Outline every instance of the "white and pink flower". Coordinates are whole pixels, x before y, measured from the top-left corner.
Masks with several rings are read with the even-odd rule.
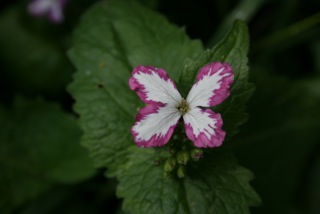
[[[29,13],[35,16],[46,16],[53,22],[58,23],[63,21],[64,17],[63,13],[63,9],[65,5],[67,0],[32,0],[28,7],[28,9]]]
[[[148,105],[140,109],[136,117],[136,121],[131,130],[136,145],[140,147],[156,147],[165,145],[169,140],[181,117],[183,117],[187,137],[193,142],[195,146],[200,148],[217,147],[221,145],[225,137],[226,132],[222,130],[223,122],[219,113],[214,113],[209,107],[216,106],[225,100],[230,95],[230,87],[234,78],[231,67],[226,63],[211,63],[201,68],[197,76],[195,84],[192,87],[186,99],[182,98],[176,87],[175,83],[171,80],[164,69],[147,66],[137,66],[132,72],[132,76],[129,80],[129,85],[131,90],[135,90],[140,99]]]

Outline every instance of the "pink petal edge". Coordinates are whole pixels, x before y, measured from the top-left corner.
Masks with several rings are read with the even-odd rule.
[[[210,99],[210,106],[215,106],[223,102],[230,94],[230,88],[234,80],[234,75],[232,71],[232,69],[228,63],[214,62],[211,63],[201,68],[197,75],[197,82],[201,80],[203,77],[209,73],[211,68],[211,72],[210,76],[214,74],[220,70],[222,68],[224,68],[220,75],[229,74],[231,74],[227,76],[222,78],[219,82],[222,82],[220,88],[213,91],[213,95]]]
[[[134,125],[131,129],[131,133],[134,137],[134,141],[138,147],[144,148],[147,147],[160,147],[166,144],[170,139],[176,126],[178,125],[179,119],[177,120],[176,124],[170,127],[165,136],[157,136],[156,132],[149,140],[145,141],[138,140],[138,133],[133,130],[136,125],[148,115],[150,114],[157,113],[160,107],[162,107],[165,105],[153,105],[151,104],[142,108],[141,108],[136,116],[136,120]]]
[[[56,0],[58,5],[60,14],[55,13],[53,8],[51,7],[43,8],[39,8],[38,4],[42,3],[41,2],[41,1],[45,1],[47,0],[32,0],[28,6],[28,12],[34,16],[39,16],[39,17],[43,16],[47,16],[50,21],[54,23],[60,23],[63,21],[64,17],[63,10],[67,2],[67,0]]]
[[[221,146],[224,140],[226,133],[226,132],[222,130],[223,121],[220,114],[219,113],[215,113],[211,110],[210,109],[206,109],[202,111],[205,112],[209,113],[210,117],[215,119],[217,121],[215,124],[215,134],[211,135],[210,139],[202,132],[196,137],[194,133],[193,129],[191,125],[185,123],[185,128],[186,134],[191,141],[193,142],[196,147],[201,148],[212,148]]]
[[[132,72],[132,75],[129,80],[129,86],[131,90],[135,90],[137,94],[143,102],[147,103],[148,104],[158,104],[162,102],[156,102],[152,100],[148,99],[147,94],[146,94],[144,85],[140,84],[136,78],[134,76],[135,74],[139,74],[141,72],[147,74],[152,74],[151,70],[157,73],[160,77],[166,81],[168,81],[169,80],[173,85],[176,90],[176,86],[173,80],[171,80],[167,73],[164,69],[151,66],[144,66],[140,65],[140,66],[135,67]]]
[[[50,8],[50,9],[47,14],[48,17],[50,21],[54,22],[55,23],[61,23],[64,19],[64,15],[63,10],[67,1],[68,0],[57,0],[58,2],[59,7],[59,11],[58,13],[54,11],[54,8]]]

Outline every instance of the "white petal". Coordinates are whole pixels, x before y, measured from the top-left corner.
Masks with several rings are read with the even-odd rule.
[[[190,91],[186,99],[189,104],[191,108],[199,106],[206,107],[214,106],[219,104],[223,101],[229,96],[229,92],[230,86],[233,81],[233,74],[230,66],[226,63],[223,64],[219,62],[217,63],[211,63],[201,68],[197,76],[197,82],[193,86]]]
[[[151,66],[137,66],[132,72],[132,76],[129,80],[129,85],[131,90],[135,90],[138,95],[141,99],[143,101],[148,104],[158,104],[156,103],[175,105],[179,104],[182,98],[175,85],[173,81],[169,77],[166,72],[166,71],[160,68],[156,68]]]
[[[42,15],[46,13],[50,10],[52,3],[51,1],[45,0],[36,0],[29,4],[28,8],[29,12],[35,15]]]
[[[225,132],[221,128],[223,123],[220,114],[215,113],[209,109],[202,110],[202,109],[196,107],[188,111],[183,117],[187,136],[190,140],[194,142],[195,146],[201,148],[213,147],[217,147],[221,145],[223,141],[225,136]]]
[[[179,112],[175,106],[167,104],[168,105],[155,105],[151,104],[139,110],[135,124],[131,130],[132,135],[133,133],[135,143],[141,147],[149,147],[162,146],[168,142],[181,116]]]

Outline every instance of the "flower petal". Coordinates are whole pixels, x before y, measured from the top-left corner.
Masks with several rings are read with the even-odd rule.
[[[132,72],[132,76],[129,80],[129,85],[131,90],[135,90],[137,94],[141,99],[144,102],[148,104],[170,104],[170,105],[174,103],[175,105],[179,104],[182,98],[176,87],[175,83],[171,80],[165,70],[160,68],[156,68],[151,66],[137,66]]]
[[[47,15],[50,20],[57,23],[62,21],[63,19],[63,8],[65,5],[67,0],[34,0],[29,4],[28,9],[29,11],[32,15],[39,16]]]
[[[208,107],[217,105],[224,101],[230,94],[229,90],[234,78],[231,67],[226,63],[222,63],[219,62],[215,63],[211,63],[201,68],[197,76],[197,82],[193,86],[190,91],[188,95],[187,100],[191,108],[197,106]]]
[[[54,5],[52,5],[48,13],[48,15],[49,19],[53,22],[59,23],[59,22],[63,21],[64,17],[62,10],[62,7],[60,5],[56,4]]]
[[[197,107],[195,107],[188,112],[183,116],[185,127],[186,133],[189,139],[194,142],[195,146],[200,148],[215,147],[219,147],[223,141],[225,136],[225,132],[221,129],[223,124],[220,114],[216,113],[209,109],[203,110]]]
[[[138,147],[151,147],[162,146],[168,142],[181,116],[179,112],[175,106],[169,105],[157,105],[151,104],[141,109],[137,115],[135,123],[131,130],[132,135],[134,136],[134,140]]]
[[[46,14],[50,8],[51,4],[50,1],[36,0],[35,0],[31,2],[28,7],[28,11],[32,14],[36,16],[38,16]]]

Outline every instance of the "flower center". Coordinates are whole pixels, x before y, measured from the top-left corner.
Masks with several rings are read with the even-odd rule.
[[[179,111],[181,115],[183,115],[189,111],[189,106],[187,102],[183,97],[181,101],[176,107]]]

